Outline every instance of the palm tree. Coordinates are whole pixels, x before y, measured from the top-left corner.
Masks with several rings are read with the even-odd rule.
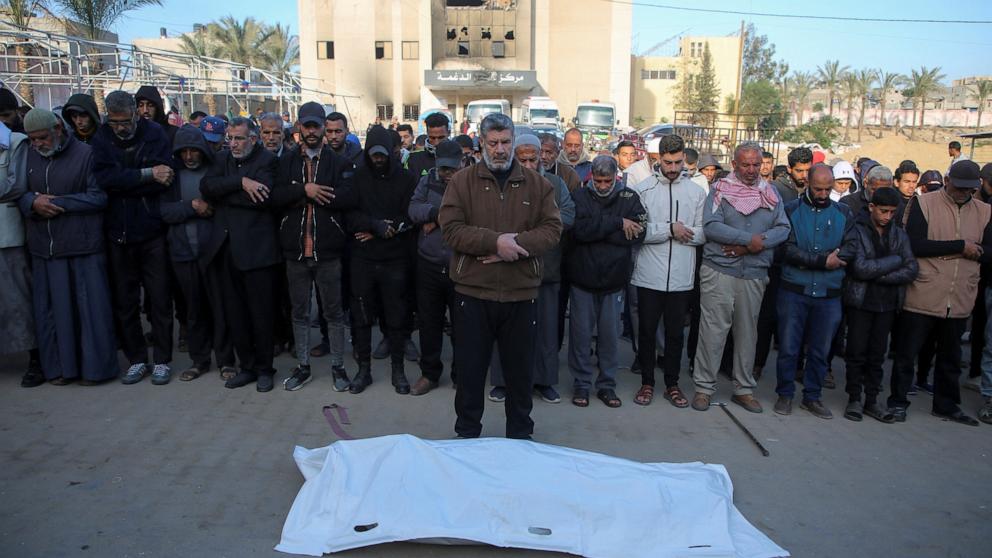
[[[883,129],[886,125],[885,118],[885,106],[888,93],[904,83],[905,79],[900,73],[884,72],[880,70],[876,70],[879,86],[878,90],[880,99],[880,124]]]
[[[926,103],[929,96],[933,95],[941,87],[940,80],[944,79],[945,75],[940,73],[940,67],[929,69],[924,66],[918,71],[913,69],[911,78],[914,92],[914,100],[918,100],[920,105],[920,119],[917,127],[922,128],[924,124]],[[911,140],[914,134],[911,132]]]
[[[978,80],[975,84],[975,91],[974,95],[978,103],[978,120],[976,126],[976,131],[979,131],[981,126],[981,121],[985,106],[989,98],[992,97],[992,80]]]
[[[248,66],[264,63],[261,52],[262,47],[271,36],[272,31],[252,17],[247,17],[243,21],[239,21],[232,16],[226,16],[217,23],[213,23],[208,26],[211,35],[211,39],[217,46],[219,56],[240,64]]]
[[[260,59],[261,65],[281,78],[290,73],[293,67],[299,64],[299,38],[295,35],[291,35],[289,26],[284,27],[278,24],[267,28],[268,39],[263,44],[260,53]]]
[[[8,15],[10,23],[18,29],[23,30],[30,27],[31,19],[35,17],[35,10],[46,10],[45,0],[4,0],[0,5],[0,9]],[[17,71],[22,77],[18,88],[20,95],[26,104],[33,106],[34,102],[33,88],[26,78],[29,68],[29,57],[31,52],[27,37],[18,40],[14,47],[17,58]]]
[[[847,106],[847,113],[845,127],[845,132],[843,140],[846,142],[850,141],[850,136],[851,118],[853,111],[853,103],[858,98],[860,90],[860,85],[858,81],[856,73],[852,72],[847,72],[841,81],[843,98]]]
[[[852,73],[855,77],[861,102],[860,106],[858,122],[858,132],[857,141],[860,143],[862,139],[864,116],[867,105],[868,95],[878,78],[877,70],[871,69],[863,69]]]
[[[824,65],[817,68],[817,73],[820,80],[823,85],[828,91],[828,99],[829,105],[828,112],[828,116],[832,116],[834,102],[835,96],[848,69],[848,66],[841,66],[838,60],[833,61],[827,60]]]
[[[795,100],[797,112],[797,126],[801,126],[803,122],[804,111],[809,95],[812,90],[814,83],[814,79],[812,74],[804,72],[794,72],[791,81],[793,99]]]
[[[181,49],[187,54],[200,58],[210,58],[217,57],[219,51],[205,28],[198,27],[191,33],[186,33],[180,36],[181,44]],[[217,114],[216,100],[212,91],[212,78],[209,64],[204,64],[204,95],[207,106],[208,113],[212,115]]]
[[[53,0],[60,9],[67,29],[72,29],[72,33],[81,34],[84,38],[94,41],[104,40],[103,33],[113,28],[123,15],[130,11],[152,5],[161,5],[161,0]],[[105,112],[103,89],[101,85],[93,84],[93,93],[98,109],[101,113]],[[98,55],[97,59],[97,73],[102,72],[102,60]],[[91,49],[89,54],[93,55],[97,53],[96,49]]]

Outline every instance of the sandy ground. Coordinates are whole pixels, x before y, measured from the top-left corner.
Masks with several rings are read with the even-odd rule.
[[[970,140],[945,132],[938,132],[935,142],[932,131],[926,130],[917,134],[915,139],[911,141],[904,135],[897,135],[890,131],[884,131],[881,138],[876,138],[874,130],[865,130],[862,136],[863,141],[857,147],[837,148],[837,152],[828,151],[827,157],[828,163],[832,158],[838,157],[853,163],[860,157],[869,157],[894,170],[902,160],[912,159],[922,171],[934,169],[945,173],[951,160],[947,153],[947,143],[955,139],[962,143],[963,151],[966,155],[970,153]],[[980,145],[975,148],[973,159],[980,165],[992,161],[992,145]],[[781,149],[779,155],[779,164],[786,164],[788,149]],[[852,132],[852,136],[856,136],[856,132]]]

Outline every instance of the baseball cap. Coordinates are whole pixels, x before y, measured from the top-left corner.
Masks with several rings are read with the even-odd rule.
[[[856,182],[856,177],[852,166],[849,162],[841,160],[837,162],[833,167],[833,176],[835,180],[842,179],[849,179]]]
[[[208,141],[216,143],[222,142],[226,133],[227,124],[220,118],[213,116],[207,116],[201,120],[199,127],[205,138]]]
[[[313,102],[307,102],[300,107],[298,113],[298,119],[301,124],[323,124],[325,119],[325,110],[319,103]]]
[[[944,181],[941,172],[936,170],[928,170],[922,174],[919,180],[919,185],[924,187],[927,192],[931,192],[944,187]]]
[[[462,147],[458,142],[445,139],[436,146],[435,154],[436,158],[436,167],[460,168],[463,158]]]
[[[949,172],[950,181],[952,185],[958,188],[965,188],[972,189],[981,187],[980,170],[978,166],[974,161],[968,160],[964,160],[954,163]]]
[[[812,159],[812,165],[820,164],[825,162],[826,156],[824,152],[820,151],[814,151]]]
[[[388,156],[390,155],[389,151],[384,146],[380,145],[376,145],[369,148],[368,151],[369,155],[379,154],[383,155]]]

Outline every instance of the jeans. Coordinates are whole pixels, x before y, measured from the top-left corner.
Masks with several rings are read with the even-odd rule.
[[[845,362],[846,366],[846,390],[851,401],[860,401],[863,393],[866,403],[875,402],[882,389],[883,365],[888,345],[887,340],[896,316],[896,311],[874,312],[847,307],[848,337]]]
[[[403,367],[404,348],[408,323],[407,314],[407,297],[414,293],[408,293],[408,268],[406,260],[401,260],[386,262],[373,262],[353,257],[351,264],[351,289],[352,293],[351,310],[354,346],[360,363],[367,363],[371,361],[371,326],[380,309],[385,323],[385,332],[389,343],[392,366]]]
[[[655,386],[655,333],[658,329],[657,324],[664,322],[665,348],[663,360],[664,367],[663,374],[666,388],[677,386],[682,362],[682,350],[684,339],[684,320],[695,295],[695,291],[665,292],[642,287],[637,287],[640,312],[638,338],[642,350],[638,355],[641,371],[642,385]]]
[[[131,364],[148,363],[148,350],[140,319],[140,295],[143,287],[149,304],[148,317],[154,338],[153,359],[154,364],[169,364],[172,359],[173,337],[173,319],[170,266],[165,234],[134,244],[121,244],[111,241],[107,241],[107,259],[114,314],[120,347]]]
[[[593,293],[572,285],[570,299],[569,346],[568,364],[573,377],[573,388],[589,390],[594,378],[596,390],[615,389],[618,364],[618,347],[620,331],[620,316],[623,306],[623,290],[610,293]],[[596,354],[593,356],[591,349],[594,329],[597,333]]]
[[[827,370],[827,361],[833,339],[841,320],[842,306],[840,297],[826,298],[815,298],[781,288],[777,298],[778,332],[780,343],[777,364],[777,392],[779,396],[791,398],[795,395],[795,373],[799,356],[805,341],[806,349],[806,361],[803,382],[803,401],[817,401],[821,399],[822,384]]]
[[[890,408],[899,407],[906,408],[910,405],[908,391],[913,379],[913,365],[920,350],[931,333],[936,334],[937,343],[936,352],[936,363],[934,371],[934,390],[932,411],[949,414],[959,410],[960,400],[959,382],[961,353],[960,339],[965,327],[966,318],[939,318],[906,311],[901,314],[900,321],[903,326],[904,337],[899,343],[892,371],[891,382],[891,393],[887,403]]]
[[[459,336],[459,348],[455,353],[455,367],[459,373],[455,398],[456,421],[455,430],[459,436],[474,438],[481,434],[485,397],[486,377],[495,344],[499,347],[507,394],[504,406],[506,421],[506,438],[528,438],[533,432],[534,423],[530,416],[532,408],[533,371],[536,321],[536,299],[517,302],[504,302],[488,301],[456,293],[455,304],[454,327]]]
[[[344,317],[341,302],[341,261],[337,257],[319,261],[310,258],[300,261],[286,261],[286,274],[291,310],[293,336],[300,365],[310,366],[310,355],[312,323],[310,317],[311,294],[315,285],[320,295],[318,299],[320,303],[319,311],[328,324],[329,355],[332,368],[343,366],[345,328]]]
[[[452,316],[454,312],[454,284],[449,277],[447,266],[440,265],[421,258],[416,268],[417,284],[418,315],[420,324],[419,333],[421,357],[420,366],[422,375],[435,382],[440,380],[444,368],[441,358],[444,334],[444,319],[446,309]],[[453,331],[451,342],[453,349],[456,345]],[[455,380],[453,370],[451,380]]]

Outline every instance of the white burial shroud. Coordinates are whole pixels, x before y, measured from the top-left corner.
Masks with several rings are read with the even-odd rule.
[[[286,519],[277,551],[315,556],[376,544],[399,541],[443,543],[476,542],[499,546],[564,552],[594,558],[685,557],[777,558],[790,555],[749,523],[733,504],[731,479],[722,465],[643,463],[539,443],[498,438],[466,440],[426,441],[407,434],[340,442],[318,449],[295,448],[294,457],[305,481]]]

